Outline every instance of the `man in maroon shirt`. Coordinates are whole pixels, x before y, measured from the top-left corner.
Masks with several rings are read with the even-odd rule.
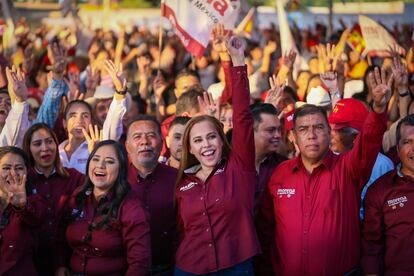
[[[277,167],[270,180],[268,188],[273,200],[275,224],[274,232],[275,250],[273,257],[274,269],[277,275],[341,275],[352,272],[358,268],[360,254],[359,217],[359,194],[361,187],[360,183],[366,183],[371,171],[381,146],[382,136],[386,128],[386,109],[390,94],[393,77],[386,81],[384,71],[380,74],[377,68],[374,75],[370,74],[373,100],[373,111],[369,114],[352,150],[342,155],[336,155],[329,149],[330,129],[325,112],[321,108],[311,105],[306,105],[296,110],[294,116],[294,134],[295,140],[300,150],[300,154],[297,158],[284,162]]]
[[[413,249],[414,241],[414,155],[414,115],[409,115],[400,121],[397,127],[397,135],[398,151],[401,163],[397,168],[378,179],[368,190],[365,200],[365,218],[363,223],[362,240],[362,266],[366,275],[414,275]]]
[[[171,167],[158,163],[158,160],[162,146],[162,139],[160,125],[154,117],[147,115],[139,115],[129,126],[127,134],[126,146],[130,160],[128,171],[128,179],[133,191],[137,192],[140,200],[150,215],[150,224],[152,251],[152,275],[171,275],[173,267],[174,253],[174,243],[176,224],[176,214],[173,202],[177,174],[177,170]]]

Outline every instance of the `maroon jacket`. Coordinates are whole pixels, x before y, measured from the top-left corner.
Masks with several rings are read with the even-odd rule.
[[[46,218],[39,229],[38,238],[38,248],[35,257],[36,266],[39,272],[44,275],[54,275],[55,266],[50,264],[56,263],[53,252],[54,245],[57,241],[57,237],[60,221],[65,210],[68,200],[76,188],[83,185],[85,180],[85,176],[74,169],[67,169],[70,175],[67,179],[59,175],[55,172],[47,178],[42,174],[32,169],[29,173],[29,178],[31,185],[33,194],[38,194],[46,199],[46,203],[45,208]]]
[[[360,193],[363,186],[368,180],[382,143],[382,136],[386,128],[386,111],[382,114],[370,112],[361,131],[356,140],[353,149],[345,154],[337,155],[330,151],[326,155],[321,165],[315,168],[310,175],[304,167],[300,157],[281,163],[273,173],[268,188],[273,200],[275,222],[276,226],[274,230],[276,252],[274,260],[276,275],[342,275],[358,266],[360,258],[360,223],[359,219]]]
[[[35,245],[36,241],[35,236],[35,228],[41,224],[45,214],[44,199],[37,195],[28,196],[26,207],[22,210],[16,209],[9,205],[0,216],[1,220],[0,225],[0,275],[4,276],[27,275],[37,275],[33,260],[35,249]]]
[[[395,169],[378,179],[368,190],[365,199],[365,218],[363,222],[362,241],[362,266],[366,274],[395,275],[414,275],[414,254],[413,250],[414,242],[414,181],[412,178],[402,175],[399,169]]]
[[[71,219],[66,231],[66,239],[73,252],[71,256],[70,265],[71,270],[77,273],[82,273],[88,275],[147,275],[151,267],[150,230],[148,222],[148,216],[137,199],[135,194],[131,192],[124,198],[118,210],[117,219],[111,220],[106,228],[94,229],[91,233],[90,239],[85,241],[84,238],[87,234],[90,223],[96,223],[100,221],[101,217],[96,217],[96,211],[98,207],[107,204],[113,200],[113,193],[110,193],[98,202],[95,199],[93,193],[87,196],[83,210],[78,210],[75,201],[75,197],[77,193],[76,190],[69,202],[68,210]]]
[[[176,229],[176,213],[173,201],[175,188],[175,183],[177,176],[177,170],[164,164],[158,164],[154,171],[144,179],[140,177],[137,170],[131,162],[128,169],[128,180],[134,192],[138,194],[139,200],[146,210],[150,215],[151,240],[152,248],[152,262],[153,266],[172,266],[174,259],[174,245]]]
[[[228,158],[219,163],[204,183],[195,176],[196,171],[194,167],[187,170],[184,179],[176,190],[176,195],[180,224],[179,232],[182,237],[176,255],[176,266],[187,273],[204,274],[228,268],[248,260],[261,251],[254,226],[254,196],[256,188],[255,152],[253,128],[253,121],[249,108],[249,91],[246,66],[232,68],[232,81],[234,89],[233,100],[234,114],[233,119],[234,123],[232,144],[233,150]]]

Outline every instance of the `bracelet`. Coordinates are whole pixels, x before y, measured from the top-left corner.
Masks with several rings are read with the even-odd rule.
[[[410,95],[410,93],[407,89],[407,91],[403,93],[398,93],[400,97],[404,97]]]
[[[115,90],[116,93],[120,95],[126,95],[126,94],[128,91],[126,87],[125,89],[121,91]]]

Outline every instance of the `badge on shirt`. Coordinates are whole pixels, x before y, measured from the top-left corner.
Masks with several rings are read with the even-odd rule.
[[[220,174],[224,172],[224,168],[223,168],[216,170],[217,171],[213,174],[216,175]]]
[[[288,198],[293,197],[291,196],[295,195],[295,189],[285,188],[280,188],[282,189],[278,189],[277,192],[278,197],[281,198],[285,195]]]
[[[404,196],[397,198],[388,200],[387,202],[388,206],[395,210],[397,207],[398,206],[402,208],[403,207],[404,207],[406,202],[408,202],[408,200],[406,196]]]
[[[195,182],[191,182],[186,185],[180,188],[180,191],[183,192],[188,190],[196,186],[198,184]]]

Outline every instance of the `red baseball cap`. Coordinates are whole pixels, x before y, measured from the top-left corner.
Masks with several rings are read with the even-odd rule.
[[[353,98],[346,99],[342,99],[337,102],[331,114],[328,119],[329,123],[331,124],[332,128],[336,130],[341,129],[345,127],[351,127],[360,131],[361,130],[365,120],[368,115],[368,111],[365,105],[360,101]]]

